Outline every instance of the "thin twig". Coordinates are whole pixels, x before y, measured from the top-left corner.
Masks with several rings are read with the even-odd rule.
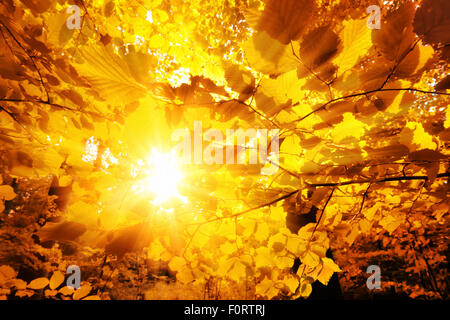
[[[354,217],[350,220],[352,221],[359,215],[361,214],[365,201],[365,200],[367,196],[367,194],[372,184],[373,183],[369,183],[368,187],[367,188],[363,194],[363,197],[360,208],[357,214],[353,216]]]
[[[270,206],[278,202],[286,199],[292,196],[297,193],[298,193],[299,190],[295,190],[286,194],[267,203],[254,207],[245,210],[229,216],[221,217],[216,218],[199,223],[187,224],[190,225],[201,225],[220,220],[234,218],[239,216],[250,212],[255,210]]]
[[[10,30],[4,23],[0,21],[0,23],[10,35],[12,38],[19,46],[25,53],[28,56],[32,63],[39,76],[40,80],[41,83],[47,98],[47,102],[50,102],[50,98],[49,93],[42,76],[40,71],[35,62],[33,56],[31,56]]]

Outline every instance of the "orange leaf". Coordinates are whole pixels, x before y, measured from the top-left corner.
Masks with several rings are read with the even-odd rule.
[[[90,295],[92,296],[88,296],[82,300],[101,300],[101,298],[97,295]]]
[[[77,289],[73,295],[73,300],[77,300],[81,299],[86,296],[88,295],[91,290],[92,287],[88,284],[86,284],[81,287],[82,288]]]
[[[55,289],[61,285],[65,278],[65,277],[63,273],[59,271],[55,271],[50,279],[50,283],[49,284],[51,290]]]
[[[28,285],[28,288],[36,290],[42,289],[46,287],[49,283],[49,281],[47,278],[43,277],[32,280]]]
[[[73,294],[75,290],[72,288],[67,287],[69,286],[65,286],[59,290],[60,293],[64,295],[71,295]]]

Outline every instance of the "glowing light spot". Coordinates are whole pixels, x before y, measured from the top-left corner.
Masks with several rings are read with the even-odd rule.
[[[148,22],[153,23],[152,11],[147,11],[146,15],[146,19],[144,20],[150,21]]]
[[[177,186],[183,177],[179,167],[175,152],[172,152],[164,154],[153,148],[150,158],[148,160],[149,167],[145,181],[145,189],[157,196],[152,202],[152,204],[158,205],[171,199],[172,198],[178,198],[184,203],[188,200],[179,194]]]
[[[82,160],[89,163],[93,164],[97,158],[98,151],[99,141],[94,138],[95,137],[91,137],[86,141],[85,146],[85,151],[83,155],[82,156]]]

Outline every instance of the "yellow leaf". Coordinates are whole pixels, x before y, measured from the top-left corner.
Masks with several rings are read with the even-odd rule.
[[[72,178],[70,175],[65,175],[61,177],[60,176],[58,183],[59,181],[59,186],[62,187],[63,187],[67,186],[71,184],[73,179]]]
[[[286,218],[286,212],[283,207],[272,207],[270,211],[270,218],[276,221],[284,221]]]
[[[286,256],[275,256],[274,259],[275,264],[279,269],[283,269],[290,268],[293,264],[294,259],[290,257]]]
[[[28,285],[28,288],[36,290],[42,289],[46,287],[49,283],[49,281],[47,278],[43,277],[32,280]]]
[[[166,46],[167,45],[167,41],[160,35],[155,35],[150,38],[149,46],[155,48],[162,48]]]
[[[339,74],[341,74],[355,65],[360,57],[366,54],[367,50],[372,46],[371,31],[366,24],[366,20],[351,20],[343,22],[344,30],[339,34],[342,41],[343,50],[340,54],[334,61],[335,65],[339,66]]]
[[[59,271],[55,271],[50,279],[49,284],[50,289],[52,289],[52,290],[60,286],[64,280],[65,278],[64,274],[63,273]]]
[[[270,279],[266,278],[264,278],[261,282],[256,285],[256,293],[261,296],[266,297],[270,300],[271,299],[278,294],[278,290],[275,288],[274,283],[275,282]]]
[[[157,9],[152,12],[153,16],[153,20],[157,22],[165,22],[169,19],[168,15],[165,11]]]
[[[82,288],[77,289],[74,293],[72,298],[74,299],[72,300],[78,300],[88,295],[91,290],[92,287],[88,284],[85,284],[80,287]]]
[[[310,283],[305,282],[300,286],[300,290],[299,291],[300,296],[304,297],[308,297],[311,293],[312,291],[312,287]]]
[[[47,39],[49,43],[55,47],[61,48],[70,40],[74,33],[75,29],[68,29],[66,25],[66,21],[67,21],[70,15],[66,13],[66,9],[58,13],[52,14],[52,19],[48,19],[46,22],[47,26]]]
[[[176,277],[177,281],[178,281],[182,283],[189,283],[193,281],[195,279],[191,270],[186,268],[181,271],[177,272]]]
[[[285,235],[281,233],[278,233],[269,238],[268,247],[272,249],[273,251],[278,252],[282,251],[286,246],[286,243],[287,239]]]
[[[229,255],[237,250],[236,245],[231,243],[232,242],[227,241],[220,246],[220,250],[225,254]]]
[[[425,131],[421,123],[417,122],[407,122],[407,123],[400,133],[399,137],[400,143],[404,144],[409,148],[410,152],[415,152],[413,151],[424,149],[428,149],[435,150],[437,146],[435,142],[433,142],[433,137]]]
[[[361,219],[359,223],[360,229],[361,231],[365,233],[365,232],[369,231],[372,225],[372,222],[370,222],[366,219]]]
[[[349,245],[350,245],[354,242],[356,238],[359,234],[360,233],[359,229],[359,225],[355,225],[353,226],[352,227],[350,233],[347,235],[346,240]]]
[[[151,8],[155,8],[159,6],[162,2],[162,0],[153,0],[151,1],[150,2]]]
[[[403,222],[404,221],[403,217],[393,217],[392,215],[388,215],[383,218],[383,219],[379,221],[379,224],[390,233],[391,233],[397,229]]]
[[[169,264],[169,268],[174,271],[179,271],[185,268],[186,264],[186,260],[180,257],[175,257],[173,258],[172,258]]]
[[[301,155],[302,149],[300,143],[300,138],[296,135],[292,135],[285,138],[281,145],[280,150],[280,162],[284,169],[295,171],[293,172],[298,171],[301,161]]]
[[[434,53],[434,49],[429,45],[425,45],[420,44],[416,49],[420,51],[420,55],[419,62],[414,71],[415,72],[419,71],[420,69],[424,67],[427,62],[433,57]]]
[[[325,285],[327,285],[330,279],[334,272],[340,272],[341,270],[338,265],[335,264],[333,260],[330,259],[325,257],[326,258],[322,258],[323,267],[317,279],[322,283]]]
[[[143,96],[146,92],[147,88],[136,81],[130,71],[128,66],[124,60],[114,53],[112,48],[101,45],[95,46],[87,46],[80,51],[85,63],[78,64],[76,68],[79,73],[87,78],[90,82],[96,86],[104,97],[115,103],[129,103],[133,99],[137,99]]]
[[[298,255],[302,254],[306,247],[305,246],[305,242],[301,239],[297,237],[289,236],[286,245],[286,249],[290,252],[296,255]]]
[[[243,232],[238,234],[244,237],[249,237],[255,233],[256,222],[252,220],[248,219],[245,219],[240,222],[240,226],[244,227],[243,228]]]
[[[236,260],[234,264],[232,267],[228,273],[229,274],[227,274],[229,278],[235,281],[238,281],[242,278],[246,276],[246,267],[241,262],[237,261]]]
[[[263,241],[268,239],[269,237],[269,228],[266,223],[259,223],[257,229],[257,231],[255,235],[255,239],[259,241]]]
[[[446,119],[444,123],[444,127],[447,129],[448,128],[450,128],[450,107],[447,107],[446,114]]]
[[[364,210],[363,211],[364,216],[369,220],[371,220],[373,219],[375,215],[381,207],[381,203],[377,202],[375,205],[370,208],[368,208]]]
[[[272,266],[273,262],[272,259],[272,255],[268,247],[261,247],[257,249],[256,248],[255,264],[256,268],[263,267],[267,267]]]
[[[148,253],[148,258],[157,261],[161,259],[162,260],[167,261],[170,259],[170,255],[168,253],[167,249],[163,246],[159,240],[157,240],[152,242],[149,248]]]
[[[357,139],[361,138],[365,131],[365,124],[354,117],[352,113],[343,113],[343,121],[338,124],[334,127],[332,134],[335,138],[339,142],[348,137],[353,137]]]
[[[306,252],[306,253],[301,259],[303,263],[313,268],[314,267],[315,267],[319,264],[320,260],[319,256],[315,253],[310,250]]]
[[[284,283],[289,289],[291,293],[295,292],[299,284],[299,283],[298,279],[294,276],[290,274],[288,274],[284,279]]]

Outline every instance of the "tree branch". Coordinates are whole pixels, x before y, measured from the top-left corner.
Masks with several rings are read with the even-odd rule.
[[[286,194],[267,203],[254,207],[245,210],[225,217],[220,217],[209,220],[199,223],[187,224],[190,225],[201,225],[216,221],[222,220],[224,219],[235,218],[239,216],[250,212],[259,209],[272,205],[278,202],[286,199],[292,196],[297,193],[298,193],[299,190],[295,190]]]
[[[2,25],[12,38],[17,44],[25,53],[28,56],[32,63],[39,76],[40,80],[41,83],[47,98],[47,102],[50,102],[50,99],[48,90],[43,80],[41,73],[34,60],[33,56],[31,56],[10,30],[4,23],[0,21],[1,26]]]
[[[381,88],[377,89],[371,90],[364,92],[356,93],[332,99],[327,102],[319,107],[317,109],[313,110],[304,116],[296,120],[297,121],[301,121],[305,119],[313,114],[326,108],[328,105],[337,101],[343,100],[347,99],[366,95],[378,92],[399,91],[409,91],[426,94],[430,94],[445,95],[450,96],[450,93],[434,91],[429,91],[413,88]]]
[[[423,180],[427,181],[429,177],[425,176],[400,176],[396,177],[392,177],[380,179],[374,181],[370,180],[353,180],[335,183],[328,183],[306,184],[311,187],[331,187],[349,185],[354,184],[377,183],[388,182],[392,181],[415,180]],[[437,175],[437,178],[448,177],[450,177],[450,173],[448,172],[444,172],[446,173],[441,173]]]
[[[0,99],[0,101],[8,102],[27,103],[36,103],[43,104],[55,107],[61,109],[73,112],[75,112],[83,114],[89,114],[89,115],[113,122],[117,122],[115,120],[104,115],[95,112],[71,108],[63,105],[46,101],[42,100],[34,100],[16,99],[12,99],[7,98],[3,99]]]

